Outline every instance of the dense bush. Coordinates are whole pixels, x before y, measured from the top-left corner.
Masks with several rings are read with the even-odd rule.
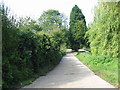
[[[90,47],[93,55],[101,55],[113,57],[118,57],[120,52],[119,48],[120,38],[119,40],[120,32],[119,34],[120,25],[120,21],[119,19],[120,15],[119,11],[120,5],[120,1],[118,2],[103,2],[99,3],[97,7],[95,8],[94,21],[90,26],[90,28],[88,32],[85,34],[88,35],[89,40],[90,44]]]
[[[56,39],[54,39],[58,37],[53,37],[56,35],[51,35],[47,33],[39,32],[41,30],[36,31],[32,29],[34,29],[34,24],[30,29],[29,25],[24,28],[20,28],[22,27],[19,22],[18,24],[16,21],[13,17],[8,17],[8,13],[4,6],[2,6],[2,7],[0,10],[2,13],[2,31],[3,47],[2,54],[3,52],[2,65],[2,73],[3,83],[2,81],[3,88],[10,88],[16,85],[22,85],[22,81],[24,81],[33,77],[35,76],[33,75],[43,75],[57,65],[60,61],[63,54],[60,50],[60,42]]]

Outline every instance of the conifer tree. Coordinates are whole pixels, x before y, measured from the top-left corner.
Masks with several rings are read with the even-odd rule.
[[[73,50],[77,50],[78,48],[82,48],[86,45],[86,41],[84,37],[86,30],[87,30],[85,18],[82,12],[76,4],[72,9],[71,13],[70,14],[70,21],[69,26],[70,24],[69,33],[69,38],[68,36],[70,43],[69,41],[70,46]]]

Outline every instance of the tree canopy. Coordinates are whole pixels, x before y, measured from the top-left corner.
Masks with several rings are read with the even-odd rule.
[[[66,17],[62,14],[58,12],[60,11],[56,10],[46,10],[48,11],[44,11],[42,15],[41,15],[39,19],[39,23],[41,27],[44,31],[49,31],[49,32],[55,29],[63,27],[66,27]]]

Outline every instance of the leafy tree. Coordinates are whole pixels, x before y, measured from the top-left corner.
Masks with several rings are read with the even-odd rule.
[[[25,31],[25,30],[29,31],[28,30],[35,32],[40,31],[42,31],[41,27],[40,26],[37,22],[37,21],[34,20],[29,17],[25,17],[27,18],[20,18],[20,19],[17,23],[17,27],[21,30]]]
[[[60,11],[54,10],[46,10],[48,11],[44,11],[42,15],[41,15],[39,19],[39,23],[41,27],[43,30],[44,31],[50,32],[56,28],[57,30],[57,28],[66,27],[66,19],[64,15],[60,13],[58,12]]]
[[[72,9],[71,13],[70,14],[70,21],[69,25],[70,23],[69,34],[69,38],[68,36],[70,43],[70,45],[72,49],[77,50],[78,48],[82,48],[86,45],[86,41],[84,35],[85,37],[85,33],[87,29],[86,24],[85,18],[82,12],[76,4]]]
[[[47,10],[46,12],[45,10],[38,20],[40,26],[42,30],[42,32],[49,33],[54,40],[55,41],[57,42],[60,47],[61,47],[61,45],[65,44],[67,39],[66,40],[65,34],[66,36],[67,26],[67,21],[66,23],[67,18],[62,14],[58,12],[60,11],[56,10]]]
[[[120,15],[119,10],[120,6],[120,2],[102,2],[100,3],[99,3],[97,7],[95,9],[94,21],[93,24],[92,23],[89,30],[86,34],[86,35],[88,34],[90,45],[90,49],[91,47],[92,54],[97,55],[102,55],[114,57],[118,57],[119,51],[119,41],[120,43],[119,38],[120,34],[119,32],[120,24],[119,20],[120,21],[119,17]]]

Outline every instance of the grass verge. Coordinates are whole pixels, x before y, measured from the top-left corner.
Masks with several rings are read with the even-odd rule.
[[[94,56],[89,53],[79,53],[75,56],[80,60],[86,65],[96,74],[108,82],[113,85],[117,88],[118,88],[118,58],[114,58],[103,56]]]

